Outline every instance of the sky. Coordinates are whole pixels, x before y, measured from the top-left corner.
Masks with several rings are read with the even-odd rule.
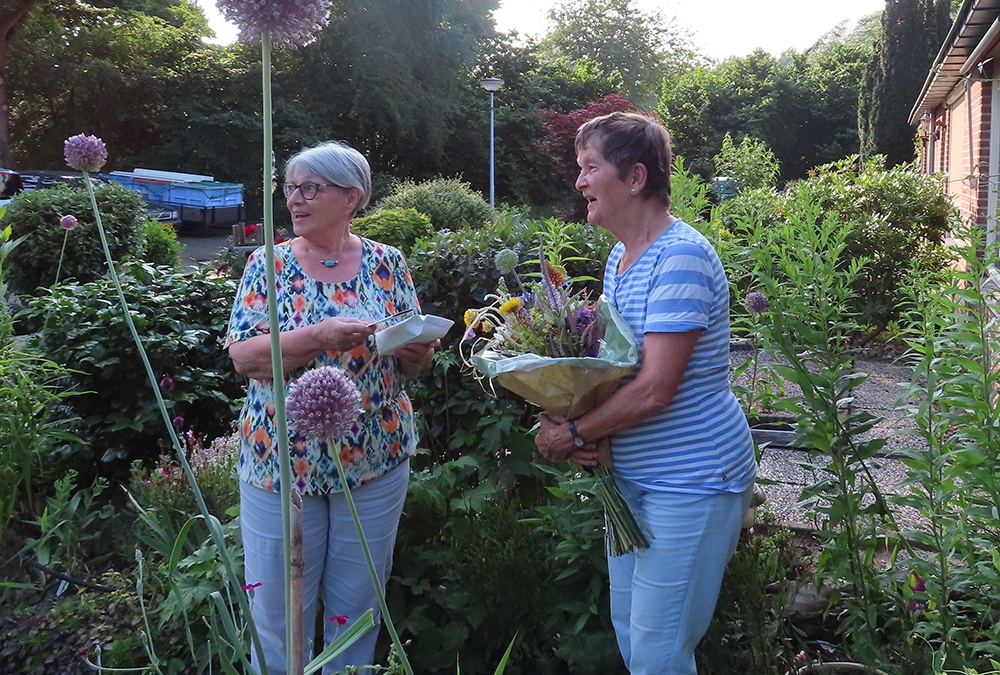
[[[776,56],[790,48],[802,51],[812,45],[817,39],[843,21],[853,22],[883,8],[886,0],[637,0],[637,5],[645,12],[660,11],[667,20],[672,19],[690,31],[691,41],[699,52],[713,59],[719,60],[732,56],[745,56],[760,47]],[[494,16],[500,31],[516,31],[526,36],[544,35],[548,10],[559,0],[502,0]],[[224,21],[216,10],[214,0],[197,0],[198,4],[205,8],[210,24],[221,41],[228,42],[235,38],[235,29]]]

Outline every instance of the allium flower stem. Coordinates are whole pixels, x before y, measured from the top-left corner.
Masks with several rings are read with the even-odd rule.
[[[291,496],[292,482],[284,384],[285,380],[280,341],[276,284],[271,166],[272,162],[272,130],[271,41],[267,30],[261,32],[262,76],[263,150],[263,214],[267,299],[275,411],[274,415],[276,440],[278,447],[282,529],[283,535],[286,621],[286,665],[289,673],[300,673],[302,648],[294,644],[294,636],[301,633],[297,624],[302,621],[301,598],[295,599],[292,592],[292,558]]]
[[[60,279],[61,273],[61,269],[64,257],[64,254],[67,243],[70,230],[66,229],[64,233],[64,240],[62,244],[61,250],[54,282],[53,286],[54,285],[58,285]]]
[[[339,479],[343,488],[345,497],[360,541],[365,559],[377,597],[383,620],[390,635],[394,649],[406,675],[414,675],[413,671],[408,659],[389,612],[382,588],[358,514],[348,485],[346,476],[339,452],[332,452],[336,465]]]
[[[258,661],[263,663],[263,653],[258,632],[251,618],[249,603],[241,587],[241,581],[229,557],[220,521],[209,511],[180,439],[173,424],[148,356],[133,320],[116,269],[102,221],[93,186],[88,172],[83,170],[83,180],[90,199],[102,248],[104,252],[109,271],[109,275],[116,290],[127,326],[139,353],[173,447],[184,472],[209,531],[220,554],[228,582],[233,588],[233,595],[244,616],[248,617],[247,624]],[[249,662],[244,665],[249,670]]]

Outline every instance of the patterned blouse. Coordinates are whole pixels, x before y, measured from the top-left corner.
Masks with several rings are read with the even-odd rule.
[[[309,366],[285,373],[285,390],[310,367],[334,366],[343,369],[361,390],[362,412],[350,434],[330,440],[304,436],[289,428],[289,449],[295,486],[302,494],[322,494],[342,490],[331,452],[339,452],[351,488],[377,478],[404,462],[414,451],[417,441],[412,405],[402,386],[404,377],[394,357],[378,355],[373,335],[365,343],[348,352],[329,351],[319,355]],[[329,317],[379,318],[407,308],[420,309],[408,267],[400,250],[362,238],[363,252],[359,274],[345,282],[320,282],[305,273],[288,244],[275,247],[275,262],[279,322],[282,332],[317,323]],[[274,418],[274,391],[270,383],[251,378],[239,423],[241,445],[238,469],[239,479],[271,491],[280,491],[279,467]],[[259,248],[249,257],[230,319],[226,346],[268,332],[265,249]]]

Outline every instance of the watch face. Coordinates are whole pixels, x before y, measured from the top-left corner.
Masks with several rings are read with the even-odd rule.
[[[585,445],[585,441],[581,438],[579,437],[575,437],[574,439],[574,443],[577,447],[581,447]]]

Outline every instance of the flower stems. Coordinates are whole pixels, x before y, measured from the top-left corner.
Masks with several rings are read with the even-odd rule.
[[[301,611],[294,611],[292,592],[291,511],[291,496],[292,482],[284,386],[285,381],[281,350],[276,285],[272,189],[272,147],[271,44],[269,33],[265,29],[261,35],[262,69],[263,146],[263,197],[263,214],[266,272],[267,300],[275,410],[274,414],[275,432],[278,447],[282,529],[283,535],[286,623],[286,661],[289,672],[294,673],[294,654],[301,650],[303,646],[293,644],[293,636],[300,631],[294,625],[302,621]]]
[[[220,523],[210,512],[208,508],[174,427],[158,384],[157,379],[132,318],[114,262],[104,229],[92,182],[87,171],[83,171],[82,175],[90,199],[96,222],[99,236],[109,270],[109,275],[116,290],[126,323],[147,373],[148,378],[174,449],[214,542],[219,552],[228,582],[233,588],[241,610],[247,618],[247,623],[258,662],[264,664],[263,652],[258,632],[250,614],[249,604],[240,579],[236,572],[228,553]]]
[[[605,515],[606,538],[610,555],[617,557],[636,550],[649,547],[649,542],[633,508],[623,497],[607,467],[600,465],[590,470],[595,479],[596,494],[604,507]]]
[[[64,238],[57,267],[57,271],[55,276],[55,280],[53,285],[58,285],[61,273],[61,269],[64,257],[64,254],[67,243],[70,230],[66,228]]]
[[[339,452],[335,451],[332,453],[346,501],[352,516],[366,562],[376,594],[383,619],[392,640],[393,646],[404,670],[407,675],[414,675],[388,610],[381,583],[378,577],[356,508],[349,488]]]

